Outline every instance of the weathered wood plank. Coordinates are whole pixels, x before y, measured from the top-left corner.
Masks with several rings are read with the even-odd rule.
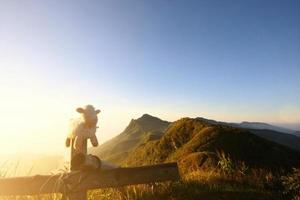
[[[50,176],[37,176],[27,177],[5,178],[0,179],[0,195],[32,195],[62,192],[66,189],[70,189],[70,192],[77,192],[100,188],[117,187],[129,185],[151,183],[156,182],[178,180],[180,178],[178,170],[177,163],[166,163],[168,164],[163,164],[148,166],[125,168],[121,168],[106,170],[101,170],[85,172],[73,172],[66,174]]]

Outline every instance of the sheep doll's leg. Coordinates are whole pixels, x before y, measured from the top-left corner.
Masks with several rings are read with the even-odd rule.
[[[94,147],[98,146],[98,141],[96,135],[92,135],[94,136],[90,137],[90,140],[91,142]]]
[[[74,140],[74,146],[73,146],[77,153],[78,152],[85,153],[84,149],[82,148],[84,148],[84,144],[85,140],[84,137],[76,136]]]

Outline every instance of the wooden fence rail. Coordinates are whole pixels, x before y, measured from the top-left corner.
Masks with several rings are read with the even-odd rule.
[[[78,193],[93,189],[102,188],[117,187],[129,185],[151,183],[165,181],[174,181],[180,179],[178,168],[176,163],[166,163],[157,165],[126,168],[121,168],[106,170],[99,170],[84,172],[75,171],[70,173],[61,174],[50,176],[43,176],[39,175],[27,177],[4,178],[0,179],[0,195],[34,195],[54,193]]]

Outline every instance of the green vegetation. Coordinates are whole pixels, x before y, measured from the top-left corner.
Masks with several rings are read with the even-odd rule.
[[[284,185],[286,194],[288,194],[289,195],[295,199],[299,200],[300,198],[300,168],[296,169],[297,168],[294,168],[292,173],[291,173],[286,176],[282,177],[283,185]]]
[[[133,118],[125,130],[119,135],[108,141],[97,148],[93,148],[89,150],[90,153],[97,155],[102,159],[111,162],[118,163],[122,162],[124,158],[126,158],[129,152],[130,152],[140,145],[150,141],[156,140],[161,138],[163,131],[167,128],[170,123],[149,115],[145,113],[141,118],[134,120]]]
[[[210,199],[274,199],[272,200],[281,199],[288,199],[291,197],[284,194],[283,188],[280,181],[280,176],[279,176],[268,170],[256,169],[249,169],[249,174],[243,174],[237,171],[230,174],[224,174],[222,170],[219,168],[212,170],[201,170],[191,171],[190,173],[182,174],[182,180],[177,182],[158,183],[154,184],[133,186],[129,186],[116,189],[107,189],[90,191],[90,195],[91,199],[97,199],[101,198],[105,199],[124,200],[145,200],[164,199],[177,200]]]
[[[189,169],[194,166],[209,168],[207,167],[215,168],[218,163],[218,152],[223,151],[225,155],[230,155],[233,160],[241,162],[250,167],[280,169],[287,169],[300,165],[300,153],[281,145],[264,139],[253,134],[246,130],[225,125],[215,124],[211,124],[200,119],[183,118],[171,124],[164,133],[162,139],[149,142],[140,146],[131,152],[123,163],[124,166],[137,165],[152,164],[175,161],[179,162],[180,167]]]
[[[166,199],[170,200],[217,199],[270,199],[274,200],[289,199],[300,200],[300,152],[268,140],[253,134],[247,130],[199,118],[194,119],[188,118],[183,118],[171,124],[149,115],[145,115],[137,120],[132,120],[128,127],[121,134],[102,146],[95,152],[102,158],[114,161],[124,166],[137,166],[177,161],[182,179],[181,181],[139,185],[105,189],[101,189],[89,191],[89,199],[122,200],[147,200]],[[61,199],[60,195],[49,196],[45,195],[37,199]],[[7,197],[3,199],[34,199],[30,197]]]

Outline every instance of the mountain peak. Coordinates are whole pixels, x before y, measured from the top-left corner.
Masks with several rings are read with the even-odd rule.
[[[147,113],[146,113],[141,116],[143,117],[155,117],[151,115]]]
[[[134,121],[140,124],[149,123],[149,122],[151,123],[155,122],[153,123],[170,123],[167,121],[165,121],[159,118],[146,113],[147,114],[143,114],[140,118],[135,119]]]
[[[149,114],[146,113],[144,114],[139,118],[136,120],[143,119],[160,119]]]
[[[126,133],[126,134],[134,132],[143,132],[154,131],[158,131],[162,132],[170,123],[170,122],[162,120],[161,119],[148,114],[143,114],[140,118],[134,119],[131,120],[129,124],[123,132],[123,134]]]
[[[164,128],[170,124],[170,122],[162,120],[159,118],[153,116],[149,114],[144,114],[139,118],[134,120],[134,123],[138,124],[144,131],[156,130],[157,128],[161,131],[163,126]]]

